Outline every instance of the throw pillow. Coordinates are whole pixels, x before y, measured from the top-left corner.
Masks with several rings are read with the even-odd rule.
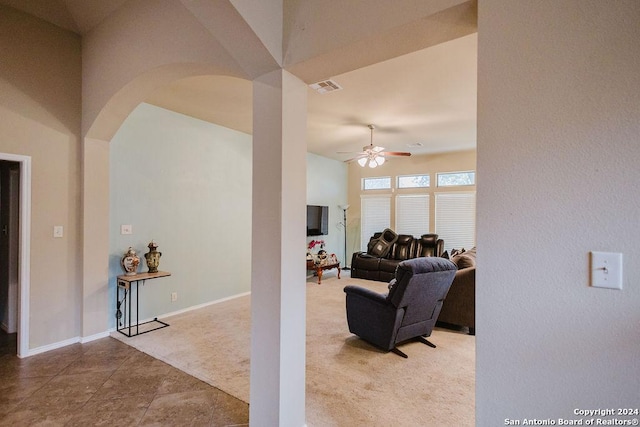
[[[370,250],[370,254],[376,257],[384,257],[388,252],[388,247],[390,246],[385,243],[381,242],[378,241]]]
[[[459,253],[455,256],[451,258],[451,261],[455,263],[459,269],[467,268],[471,267],[475,267],[476,265],[475,255],[467,252],[463,253]]]
[[[465,251],[465,249],[463,248],[461,249],[452,249],[450,256],[452,260],[456,255],[466,252]]]
[[[389,229],[385,229],[377,240],[373,241],[372,239],[369,243],[370,246],[368,252],[373,256],[382,258],[386,256],[390,251],[392,246],[398,239],[398,235],[393,231]]]

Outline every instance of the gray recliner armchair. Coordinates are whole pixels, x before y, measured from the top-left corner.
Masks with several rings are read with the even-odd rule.
[[[403,261],[398,265],[395,278],[390,282],[388,294],[381,294],[359,286],[350,285],[345,287],[347,319],[350,331],[366,341],[386,351],[391,351],[405,358],[409,357],[397,348],[398,344],[412,339],[416,339],[432,347],[436,347],[424,338],[430,336],[439,314],[444,300],[451,285],[457,269],[456,265],[444,258],[432,257],[421,257]]]

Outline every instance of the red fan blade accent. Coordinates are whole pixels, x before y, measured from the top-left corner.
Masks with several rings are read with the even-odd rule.
[[[411,156],[411,153],[407,152],[389,152],[385,151],[378,154],[382,154],[386,156]]]

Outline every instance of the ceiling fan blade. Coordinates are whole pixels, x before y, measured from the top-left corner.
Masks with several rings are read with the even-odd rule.
[[[349,159],[344,161],[346,163],[353,162],[351,161],[362,159],[360,158],[365,158],[368,156],[364,153],[360,155]]]
[[[368,127],[370,130],[370,144],[363,147],[363,151],[354,157],[344,161],[347,163],[352,161],[361,159],[368,158],[372,161],[380,161],[379,164],[383,163],[385,159],[377,157],[396,156],[411,156],[411,153],[407,152],[401,152],[385,151],[385,147],[375,146],[373,144],[373,133],[375,126],[369,123]],[[357,152],[336,152],[339,154],[354,154]]]
[[[394,152],[384,151],[378,154],[380,154],[387,156],[411,156],[411,153],[407,152]]]

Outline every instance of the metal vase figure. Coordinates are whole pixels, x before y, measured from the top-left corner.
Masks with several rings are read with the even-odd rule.
[[[162,253],[157,250],[158,245],[152,241],[148,244],[149,252],[145,254],[146,263],[147,263],[149,273],[154,273],[158,272],[158,268],[160,259]]]

